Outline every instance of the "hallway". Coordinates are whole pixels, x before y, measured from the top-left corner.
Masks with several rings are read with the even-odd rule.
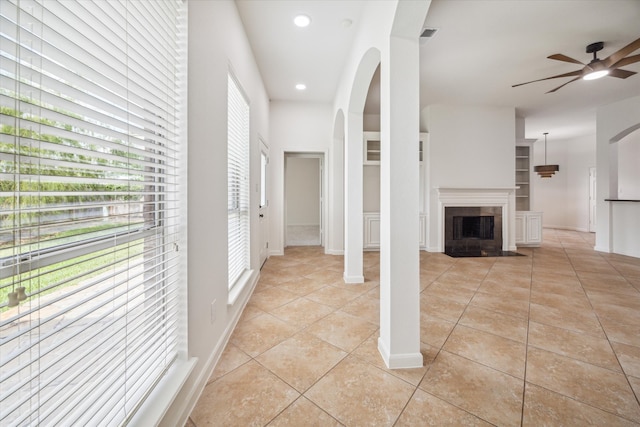
[[[542,248],[518,250],[527,256],[495,258],[452,258],[444,254],[421,252],[421,340],[425,366],[419,369],[387,370],[377,350],[379,315],[378,252],[364,252],[365,284],[345,285],[342,280],[343,257],[324,255],[321,247],[291,247],[283,257],[271,257],[262,269],[261,278],[219,362],[185,426],[386,426],[499,425],[503,426],[574,425],[640,426],[640,259],[593,251],[594,234],[546,229]]]

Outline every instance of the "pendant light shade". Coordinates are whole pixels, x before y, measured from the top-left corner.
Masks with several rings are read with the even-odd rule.
[[[544,132],[545,142],[545,160],[544,165],[539,165],[534,167],[534,171],[539,174],[543,178],[549,178],[553,176],[555,172],[559,171],[559,165],[551,165],[547,164],[547,158],[546,154],[547,148],[547,138],[548,132]]]

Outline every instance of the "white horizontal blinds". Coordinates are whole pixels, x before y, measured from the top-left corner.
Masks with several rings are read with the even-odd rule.
[[[178,273],[179,187],[178,177],[180,124],[177,109],[184,73],[179,73],[186,4],[180,0],[141,1],[69,1],[1,0],[0,9],[0,425],[118,425],[126,422],[176,357],[178,341]]]
[[[228,80],[228,272],[229,288],[233,287],[244,271],[249,268],[249,155],[250,145],[249,122],[250,115],[249,104],[240,87],[233,76],[229,73]]]

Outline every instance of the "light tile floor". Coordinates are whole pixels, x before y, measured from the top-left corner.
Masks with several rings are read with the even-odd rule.
[[[287,249],[283,257],[271,257],[263,268],[260,281],[186,426],[457,426],[462,425],[541,426],[627,426],[640,425],[640,259],[593,252],[594,234],[545,229],[543,247],[518,251],[527,256],[495,258],[451,258],[445,255],[421,252],[421,337],[424,368],[388,371],[377,351],[379,296],[379,253],[367,252],[364,256],[366,283],[346,286],[342,281],[342,257],[323,255],[319,247],[296,247]]]

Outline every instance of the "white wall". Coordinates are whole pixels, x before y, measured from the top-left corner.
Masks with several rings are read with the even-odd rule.
[[[640,199],[640,131],[637,130],[619,141],[618,145],[618,198],[623,199]]]
[[[334,118],[330,104],[272,101],[270,107],[270,180],[272,184],[270,188],[270,220],[269,243],[270,255],[284,255],[284,152],[313,152],[325,154],[325,163],[329,158],[327,166],[329,171],[334,167],[331,154],[331,147],[334,136],[333,126]],[[331,224],[325,224],[327,233],[332,233]],[[325,173],[325,189],[328,186]],[[332,194],[324,194],[330,199]],[[332,248],[325,248],[329,253]]]
[[[589,204],[590,186],[589,169],[596,167],[596,140],[595,135],[590,135],[567,141],[567,148],[569,155],[567,159],[567,173],[568,171],[566,201],[567,205],[566,228],[587,232],[589,231]]]
[[[380,212],[380,166],[374,165],[365,165],[363,168],[363,212]]]
[[[330,158],[327,164],[326,173],[328,176],[328,181],[329,197],[327,198],[329,214],[328,217],[328,229],[324,232],[325,242],[325,250],[326,254],[341,255],[344,253],[344,150],[345,128],[345,118],[342,110],[336,113],[333,130],[333,139],[330,151]]]
[[[422,119],[421,128],[429,130],[429,150],[425,160],[428,186],[426,195],[428,206],[428,247],[433,248],[437,247],[436,239],[439,234],[437,188],[500,188],[515,187],[515,112],[513,108],[439,105],[427,106],[421,115]]]
[[[293,225],[316,226],[320,225],[320,158],[313,158],[287,157],[286,162],[285,182],[286,200],[286,221],[289,226]]]
[[[429,163],[431,188],[444,187],[513,187],[515,183],[514,163],[515,155],[515,112],[513,108],[464,106],[434,105],[428,107],[428,117],[429,141],[430,156]]]
[[[380,166],[374,165],[365,165],[363,168],[363,212],[380,212]],[[363,131],[380,132],[380,114],[366,113],[363,116]]]
[[[365,113],[363,116],[363,130],[365,131],[380,132],[380,114]]]
[[[605,198],[616,198],[618,191],[617,155],[615,151],[620,140],[635,128],[637,133],[640,126],[640,95],[598,108],[597,115],[597,141],[596,145],[597,161],[597,187],[596,250],[607,252],[612,252],[636,257],[640,257],[640,225],[637,220],[640,216],[640,203],[626,202],[607,202]],[[615,158],[612,158],[612,147],[614,152]]]
[[[349,283],[359,283],[364,282],[362,252],[363,243],[362,196],[363,183],[362,153],[363,112],[372,77],[381,60],[381,50],[388,48],[387,40],[396,10],[397,1],[367,2],[357,27],[357,33],[343,69],[342,76],[337,88],[333,108],[334,115],[343,112],[344,116],[344,197],[343,213],[344,221],[343,235],[345,263],[344,278]]]
[[[534,173],[530,176],[531,182],[531,189],[533,196],[531,199],[530,210],[543,212],[543,226],[561,228],[565,225],[566,211],[568,203],[565,199],[568,173],[567,158],[567,150],[563,143],[548,136],[547,141],[547,164],[559,164],[559,171],[554,174],[551,178],[541,178],[538,174]],[[545,164],[544,155],[544,139],[536,141],[533,145],[533,166]]]
[[[344,69],[336,94],[334,105],[334,111],[343,110],[347,116],[351,109],[351,99],[357,72],[365,53],[375,46],[379,51],[387,50],[388,40],[396,9],[397,1],[372,1],[367,3],[358,25],[358,31]],[[371,82],[360,82],[363,86],[360,89],[367,94]],[[364,110],[364,98],[361,105]]]
[[[536,173],[532,174],[532,199],[531,210],[543,212],[543,227],[568,229],[587,232],[589,228],[589,168],[596,166],[596,135],[587,135],[567,140],[554,140],[552,135],[548,135],[547,142],[547,164],[559,164],[559,171],[550,178],[541,178]],[[544,164],[544,138],[535,142],[533,146],[533,166]]]
[[[232,305],[228,305],[227,272],[227,176],[227,77],[230,66],[250,99],[251,111],[251,183],[259,182],[259,159],[258,134],[268,141],[269,129],[269,105],[267,95],[234,2],[230,0],[189,2],[188,83],[188,218],[188,356],[197,358],[198,362],[162,421],[163,426],[183,425],[214,367],[252,289],[249,285]],[[251,264],[254,271],[259,271],[259,233],[252,233],[251,250]],[[257,229],[257,208],[259,200],[257,191],[251,191],[252,229]],[[216,320],[211,323],[211,304],[215,299],[217,312]]]

